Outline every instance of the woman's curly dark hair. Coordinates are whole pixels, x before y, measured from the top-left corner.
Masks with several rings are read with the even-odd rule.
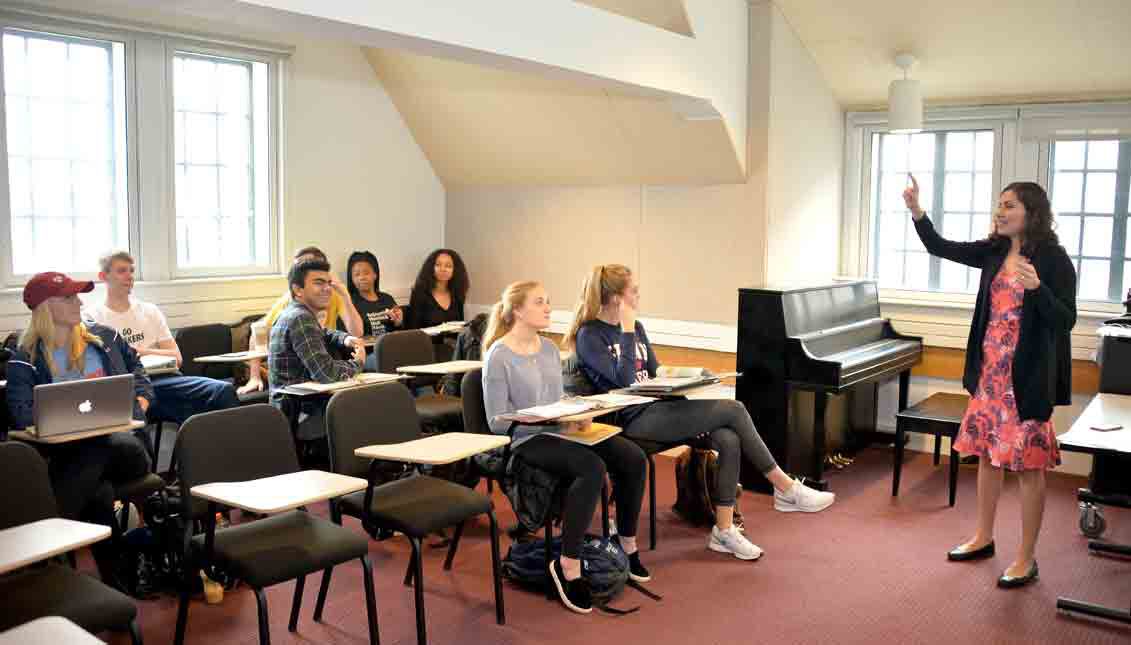
[[[436,283],[434,268],[435,263],[438,257],[445,254],[451,258],[454,266],[453,274],[448,286],[454,301],[460,303],[464,303],[470,287],[470,281],[468,272],[462,258],[454,250],[443,248],[431,252],[423,263],[414,284],[413,290],[423,295],[430,294]]]
[[[1035,182],[1013,182],[1002,189],[1001,194],[1012,191],[1025,208],[1026,214],[1026,221],[1023,233],[1024,242],[1021,254],[1031,257],[1036,250],[1046,244],[1059,244],[1059,239],[1054,230],[1054,218],[1049,198],[1044,188]],[[995,232],[990,239],[1005,240]]]

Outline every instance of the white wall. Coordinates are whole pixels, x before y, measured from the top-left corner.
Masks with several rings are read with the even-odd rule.
[[[295,49],[286,66],[283,155],[283,232],[280,253],[285,265],[294,249],[311,243],[324,248],[338,272],[343,272],[347,255],[354,250],[371,249],[382,263],[382,289],[405,299],[421,260],[443,240],[445,191],[373,72],[360,47],[340,42],[310,40],[288,35],[253,33],[203,21],[123,9],[116,2],[70,1],[37,3],[92,15],[207,35],[236,37],[292,45]],[[203,322],[232,321],[246,314],[260,312],[284,289],[285,280],[280,276],[252,278],[178,281],[158,284],[141,282],[135,291],[139,297],[161,304],[174,327]],[[19,289],[0,291],[0,331],[21,330],[28,316]],[[89,297],[101,298],[100,289]]]
[[[772,20],[769,132],[769,177],[768,181],[766,274],[769,282],[777,284],[796,281],[828,280],[838,269],[839,231],[843,167],[844,114],[830,87],[813,58],[775,4],[771,12]]]

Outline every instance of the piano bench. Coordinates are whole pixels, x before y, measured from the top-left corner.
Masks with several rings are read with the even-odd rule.
[[[911,432],[931,434],[935,435],[934,452],[934,464],[939,465],[941,437],[946,436],[951,439],[949,470],[949,505],[953,507],[955,503],[959,456],[953,445],[959,431],[962,419],[970,398],[964,394],[937,393],[896,414],[896,434],[894,448],[894,464],[892,490],[892,497],[898,496],[906,437],[906,433]]]

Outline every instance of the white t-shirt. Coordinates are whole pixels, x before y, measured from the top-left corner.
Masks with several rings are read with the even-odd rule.
[[[84,307],[83,312],[90,318],[99,323],[115,329],[132,348],[139,350],[155,348],[161,341],[174,339],[165,317],[156,305],[131,298],[129,310],[123,313],[113,311],[107,307],[105,303]]]

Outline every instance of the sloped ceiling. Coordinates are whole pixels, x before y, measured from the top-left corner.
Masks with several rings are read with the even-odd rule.
[[[670,31],[689,36],[694,36],[685,8],[683,0],[574,0],[576,2],[621,15]]]
[[[901,75],[893,62],[896,52],[909,51],[921,60],[911,76],[920,80],[927,103],[997,103],[1021,100],[1070,100],[1131,97],[1131,0],[915,0],[853,0],[847,3],[827,0],[774,0],[817,62],[839,101],[848,108],[884,106],[889,82]]]
[[[744,172],[735,162],[728,133],[722,120],[686,120],[674,112],[668,100],[624,93],[595,84],[580,83],[384,49],[367,49],[368,59],[445,185],[499,185],[655,183],[738,183],[744,181]]]

